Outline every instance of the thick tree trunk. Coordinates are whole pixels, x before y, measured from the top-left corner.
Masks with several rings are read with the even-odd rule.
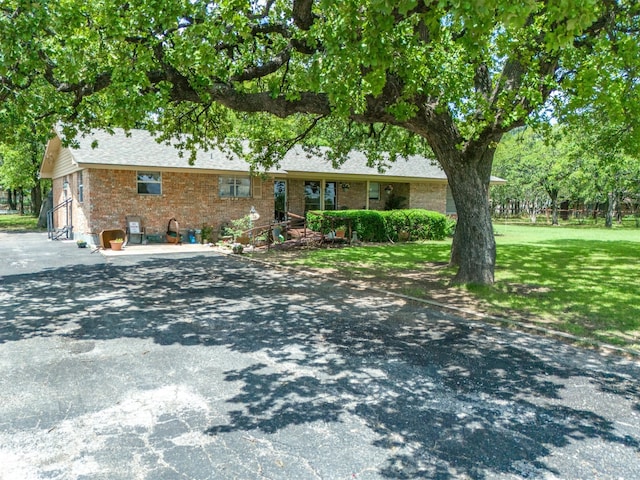
[[[481,158],[469,163],[459,163],[451,168],[447,168],[447,172],[458,215],[458,219],[451,252],[451,264],[458,267],[458,271],[453,280],[456,283],[493,284],[496,254],[496,248],[492,225],[489,201],[489,187],[490,173],[493,156],[493,150],[489,149],[483,153]]]
[[[438,161],[446,173],[456,207],[458,218],[451,251],[450,264],[459,268],[453,279],[453,283],[493,284],[496,255],[496,248],[492,225],[489,192],[492,165],[496,147],[503,134],[499,131],[487,131],[471,141],[465,143],[457,131],[449,114],[427,116],[427,118],[433,125],[429,135],[425,135]]]
[[[34,216],[40,213],[42,202],[42,187],[40,181],[37,181],[35,186],[31,190],[31,207],[32,211],[31,212]]]

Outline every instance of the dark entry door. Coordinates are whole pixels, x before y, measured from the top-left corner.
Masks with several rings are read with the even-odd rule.
[[[279,222],[286,220],[286,215],[287,209],[286,207],[287,203],[286,199],[287,195],[287,185],[286,180],[275,180],[274,185],[274,199],[275,203],[274,210],[275,220]]]

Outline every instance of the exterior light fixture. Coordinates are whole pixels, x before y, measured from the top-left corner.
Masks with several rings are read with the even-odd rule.
[[[258,220],[260,216],[255,207],[251,206],[249,214],[249,237],[253,237],[253,232],[254,222]]]
[[[341,186],[342,190],[345,191],[349,190],[350,186],[350,184],[348,183],[342,183]]]
[[[387,195],[390,195],[393,191],[393,186],[390,184],[386,186],[384,190]]]
[[[254,206],[251,206],[250,210],[249,215],[251,221],[255,221],[259,219],[260,217],[259,213],[257,211]]]

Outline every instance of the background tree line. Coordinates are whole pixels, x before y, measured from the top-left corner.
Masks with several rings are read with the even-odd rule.
[[[47,194],[50,184],[50,180],[41,180],[38,175],[44,152],[44,139],[29,135],[24,137],[17,138],[11,143],[0,143],[0,191],[3,191],[7,208],[23,214],[29,213],[39,215],[43,200],[43,196]]]
[[[507,216],[519,216],[528,215],[533,222],[540,213],[548,213],[552,224],[557,225],[560,219],[576,218],[583,220],[590,218],[597,222],[599,217],[604,217],[605,226],[611,227],[614,221],[620,222],[625,214],[634,215],[636,226],[640,226],[640,156],[628,141],[628,133],[623,127],[602,121],[597,123],[586,117],[572,123],[559,124],[542,131],[524,127],[506,135],[496,151],[493,174],[507,180],[506,184],[492,188],[491,199],[494,215]]]

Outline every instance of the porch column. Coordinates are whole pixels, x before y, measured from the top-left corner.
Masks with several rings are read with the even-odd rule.
[[[370,187],[370,181],[368,180],[366,181],[365,198],[365,209],[368,210],[370,209],[370,201],[369,197]]]

